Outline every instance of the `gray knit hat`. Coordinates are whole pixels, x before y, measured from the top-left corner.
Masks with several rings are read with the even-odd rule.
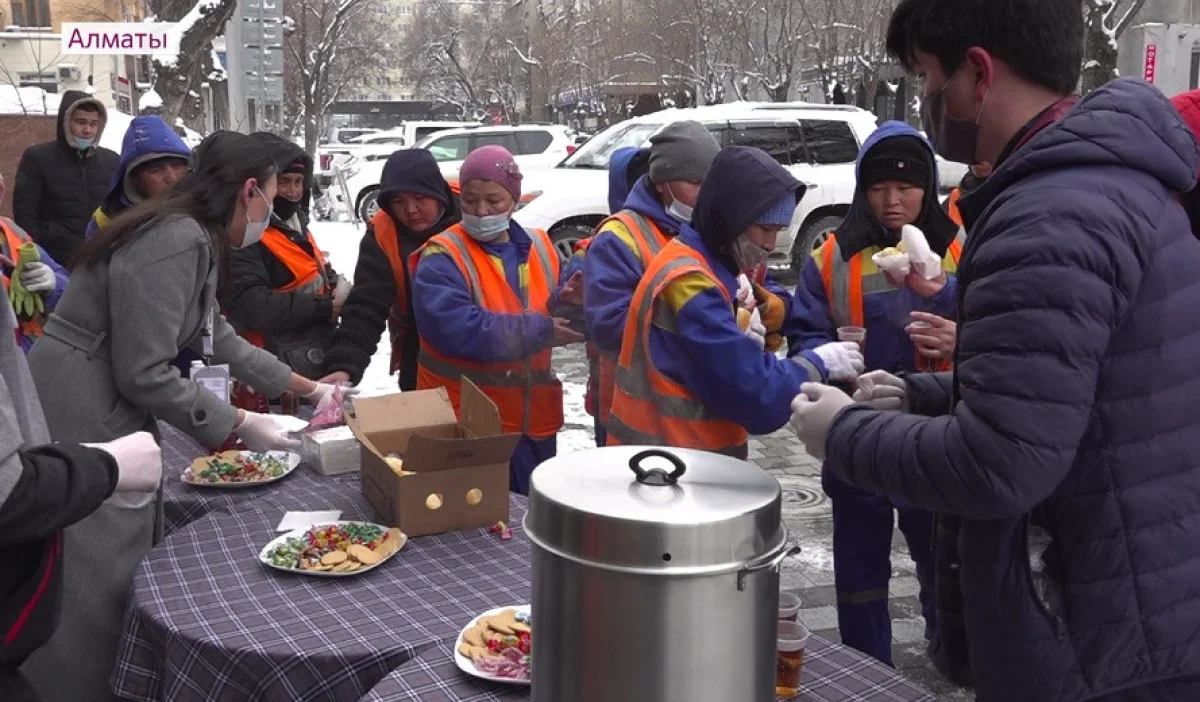
[[[721,148],[707,128],[695,121],[679,121],[667,125],[650,138],[649,174],[651,181],[658,183],[669,181],[702,181]]]

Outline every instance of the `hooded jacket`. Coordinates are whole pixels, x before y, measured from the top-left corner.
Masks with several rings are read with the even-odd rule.
[[[849,406],[835,418],[826,441],[827,464],[846,482],[938,513],[960,517],[961,583],[972,667],[979,701],[1072,702],[1200,672],[1200,471],[1196,467],[1200,341],[1200,246],[1176,197],[1195,186],[1200,158],[1194,137],[1159,91],[1140,80],[1120,79],[1091,93],[1056,123],[1046,126],[1020,145],[977,190],[963,197],[959,207],[970,229],[959,270],[959,328],[954,373],[908,377],[909,414]],[[1044,553],[1032,564],[1031,532],[1050,537]]]
[[[133,119],[123,138],[119,167],[114,174],[110,188],[101,205],[93,214],[85,232],[85,238],[89,239],[110,220],[122,213],[142,198],[135,191],[131,179],[132,172],[139,166],[164,157],[176,157],[190,162],[192,152],[179,135],[158,116],[138,116]]]
[[[101,102],[81,91],[68,91],[62,95],[58,116],[56,141],[33,145],[25,150],[18,165],[13,194],[14,220],[61,265],[69,266],[76,249],[83,241],[90,218],[107,193],[120,160],[116,153],[96,145],[82,151],[76,148],[68,126],[69,115],[83,104],[95,105],[100,110],[101,126],[95,140],[98,144],[108,113]]]
[[[1184,121],[1195,135],[1200,139],[1200,90],[1192,90],[1173,97],[1171,101],[1180,114]],[[1200,189],[1194,188],[1190,191],[1183,194],[1181,200],[1188,214],[1193,232],[1200,238]]]
[[[279,343],[302,336],[325,354],[334,332],[334,324],[331,320],[333,306],[332,293],[317,294],[304,291],[276,292],[294,281],[293,272],[260,241],[246,248],[230,251],[228,283],[224,287],[222,303],[228,317],[239,331],[253,331],[263,335],[268,349],[279,354]],[[273,134],[260,132],[254,135],[267,148],[280,172],[296,161],[301,159],[306,165],[304,194],[294,217],[285,222],[273,214],[271,224],[311,257],[316,258],[313,242],[308,234],[308,192],[312,182],[312,160],[298,145]],[[337,283],[331,266],[325,273],[331,287]]]
[[[360,382],[386,328],[388,317],[396,297],[396,281],[389,260],[377,242],[373,228],[369,224],[360,244],[360,252],[354,275],[354,287],[344,305],[332,348],[327,355],[327,372],[345,371],[354,383]],[[389,159],[383,171],[379,196],[380,208],[390,216],[399,238],[401,255],[405,261],[428,239],[459,222],[462,216],[458,200],[432,159],[400,159],[397,153]],[[387,204],[393,195],[408,192],[427,193],[441,191],[446,205],[441,217],[429,231],[417,233],[407,229],[392,215]],[[403,336],[399,383],[402,390],[415,390],[419,337],[415,332]],[[407,276],[409,309],[402,313],[409,329],[415,329],[411,275]]]
[[[935,295],[927,299],[920,298],[907,287],[865,295],[863,304],[866,329],[865,363],[868,370],[884,370],[895,373],[916,371],[916,350],[905,329],[912,311],[925,311],[950,319],[957,318],[957,284],[955,275],[948,275],[946,285]],[[959,233],[959,228],[944,211],[937,199],[937,173],[933,150],[918,132],[904,122],[889,121],[879,127],[865,142],[859,154],[857,170],[871,150],[882,141],[893,138],[918,138],[926,148],[930,164],[930,182],[925,189],[925,201],[915,225],[925,233],[933,251],[944,256],[950,244]],[[823,282],[820,256],[813,256],[806,261],[802,269],[797,301],[806,310],[796,316],[800,326],[799,348],[810,349],[837,340],[837,332],[829,299]],[[857,185],[850,210],[835,234],[839,248],[846,260],[867,248],[894,246],[900,239],[881,225],[871,209],[863,189]]]

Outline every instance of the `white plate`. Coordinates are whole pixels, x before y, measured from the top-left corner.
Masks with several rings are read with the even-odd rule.
[[[494,616],[508,609],[514,609],[529,614],[531,610],[531,605],[511,605],[513,606],[500,607],[489,610],[477,616],[461,630],[455,642],[454,649],[455,664],[464,672],[475,677],[495,682],[529,686],[530,680],[519,680],[492,675],[478,670],[470,658],[458,652],[458,647],[463,641],[463,637],[468,630],[474,627],[481,618]]]
[[[190,465],[182,472],[180,478],[183,483],[194,487],[218,489],[232,489],[251,488],[270,484],[283,479],[293,472],[302,460],[298,454],[278,451],[269,451],[266,455],[280,459],[287,463],[287,468],[284,473],[279,476],[265,480],[259,481],[230,483],[226,482],[213,483],[203,482],[193,482],[187,478],[192,473]],[[239,451],[238,455],[245,456],[257,453],[246,451]]]
[[[261,549],[258,555],[258,559],[264,566],[284,572],[317,577],[335,578],[356,576],[373,570],[389,560],[394,554],[383,559],[377,563],[348,572],[339,572],[304,570],[275,565],[267,557],[268,552],[278,545],[283,543],[289,538],[301,538],[312,528],[334,525],[348,525],[355,524],[377,526],[385,531],[389,528],[382,525],[363,522],[345,520],[314,525],[302,529],[298,529],[279,536],[272,540]],[[401,534],[401,544],[397,552],[403,549],[407,542],[407,535]]]

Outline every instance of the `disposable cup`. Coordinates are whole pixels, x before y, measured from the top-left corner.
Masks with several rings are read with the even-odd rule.
[[[806,648],[809,632],[805,626],[797,622],[779,621],[777,625],[778,629],[777,641],[776,698],[789,699],[798,695]]]
[[[796,622],[798,617],[798,613],[801,607],[801,599],[798,595],[788,592],[781,592],[779,597],[778,614],[778,620],[785,621]]]
[[[853,342],[858,344],[861,350],[864,345],[866,334],[866,329],[855,326],[845,326],[837,329],[838,336],[838,340],[844,342]]]

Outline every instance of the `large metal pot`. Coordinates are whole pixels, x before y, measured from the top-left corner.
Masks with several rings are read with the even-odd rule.
[[[781,520],[781,488],[769,474],[747,462],[707,452],[639,447],[612,447],[563,455],[540,465],[533,475],[525,531],[532,542],[533,702],[769,702],[775,699],[774,675],[780,562],[800,549],[787,546],[787,531]]]

